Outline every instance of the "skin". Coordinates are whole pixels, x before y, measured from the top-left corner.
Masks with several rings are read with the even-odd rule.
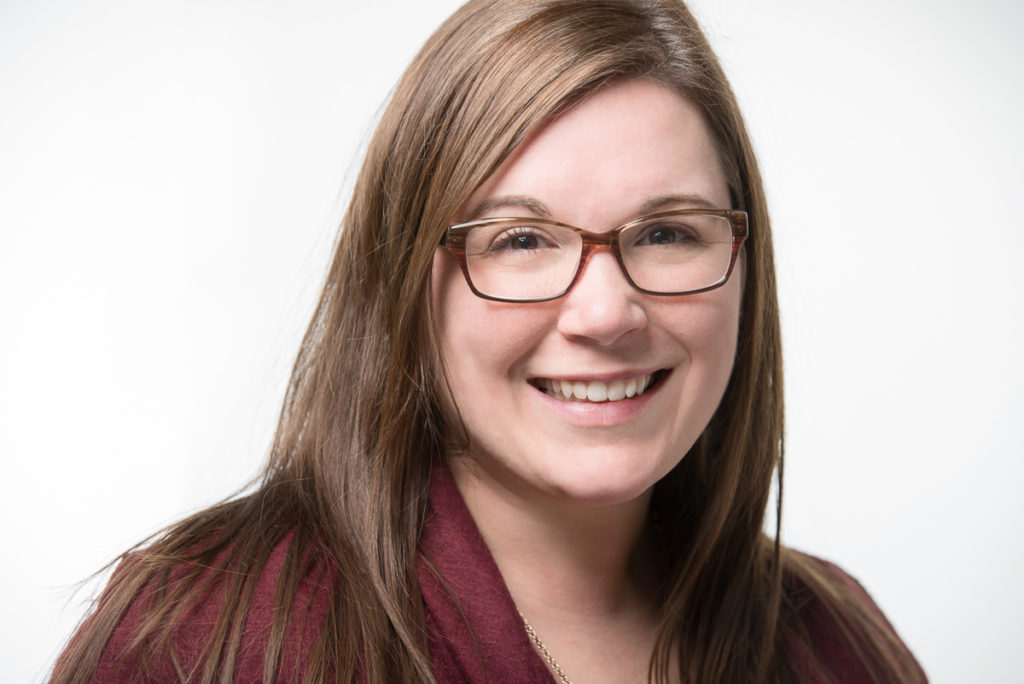
[[[452,255],[440,247],[435,254],[432,277],[433,304],[454,400],[470,437],[469,452],[448,458],[457,483],[517,603],[570,677],[583,681],[637,681],[646,672],[657,616],[651,589],[658,579],[644,525],[652,486],[678,463],[706,426],[719,403],[731,373],[736,344],[742,286],[741,267],[720,289],[681,297],[648,296],[631,288],[613,255],[603,250],[593,254],[575,287],[563,298],[543,303],[516,304],[487,301],[472,294]],[[648,212],[702,206],[729,208],[728,189],[703,120],[692,105],[662,85],[634,79],[606,87],[538,131],[470,197],[458,219],[462,221],[492,216],[544,216],[600,233]],[[611,381],[660,371],[664,377],[640,397],[607,403],[566,402],[547,396],[535,386],[537,378]]]

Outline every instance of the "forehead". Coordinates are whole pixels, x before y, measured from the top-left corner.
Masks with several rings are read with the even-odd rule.
[[[702,197],[707,205],[728,208],[729,194],[709,130],[696,106],[666,87],[646,80],[629,80],[607,86],[542,127],[530,137],[474,192],[460,214],[460,220],[474,219],[479,207],[486,207],[490,215],[509,214],[517,202],[503,207],[502,198],[530,198],[560,220],[597,227],[629,220],[659,197]],[[520,208],[530,213],[539,213],[528,203]]]

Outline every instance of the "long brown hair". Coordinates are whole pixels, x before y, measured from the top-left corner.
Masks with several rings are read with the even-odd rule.
[[[784,587],[784,577],[795,577],[846,624],[851,641],[882,678],[905,672],[905,653],[892,632],[813,565],[761,532],[774,473],[782,470],[783,408],[780,339],[769,219],[758,169],[736,101],[710,47],[687,8],[671,0],[470,0],[433,34],[400,81],[370,144],[317,307],[296,361],[266,470],[254,490],[175,524],[124,562],[54,670],[54,681],[87,681],[108,639],[144,586],[159,585],[133,643],[139,650],[169,648],[173,631],[186,617],[189,604],[214,588],[224,598],[219,617],[196,668],[179,670],[180,678],[208,682],[231,679],[256,581],[276,546],[289,539],[277,592],[277,613],[266,652],[265,678],[272,679],[283,659],[285,623],[301,582],[318,567],[333,597],[305,677],[312,682],[334,674],[339,681],[433,681],[423,630],[416,565],[430,463],[466,437],[449,401],[429,304],[431,258],[443,232],[472,192],[539,126],[615,79],[648,78],[667,86],[698,106],[713,136],[735,207],[750,214],[737,359],[723,401],[704,434],[672,473],[656,486],[653,502],[673,562],[663,620],[650,671],[652,680],[667,681],[671,662],[678,662],[683,681],[783,681],[794,674],[786,664],[791,644],[810,642]]]

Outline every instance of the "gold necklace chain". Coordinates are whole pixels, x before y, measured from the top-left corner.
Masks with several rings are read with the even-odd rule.
[[[526,632],[540,653],[555,672],[561,684],[571,684],[571,682],[565,674],[552,655],[545,646],[523,614],[519,612],[522,621]]]

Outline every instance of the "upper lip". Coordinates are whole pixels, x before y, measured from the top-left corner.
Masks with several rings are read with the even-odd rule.
[[[622,380],[654,374],[664,370],[668,370],[668,367],[654,367],[654,368],[602,373],[585,373],[575,374],[560,372],[560,373],[548,375],[544,374],[534,374],[527,379],[531,381],[543,379],[562,381],[581,381],[585,382],[594,381],[598,381],[608,383],[617,380]]]

